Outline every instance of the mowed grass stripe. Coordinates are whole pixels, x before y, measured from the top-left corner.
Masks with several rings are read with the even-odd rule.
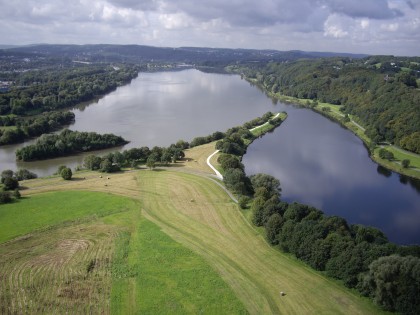
[[[225,243],[224,239],[230,236],[205,224],[206,220],[201,221],[196,221],[184,213],[185,208],[192,208],[192,212],[198,208],[203,209],[202,205],[205,204],[207,208],[213,205],[205,196],[210,196],[214,200],[214,192],[207,194],[203,191],[211,191],[214,189],[221,189],[216,184],[208,186],[209,181],[196,176],[189,176],[187,184],[177,180],[177,174],[172,174],[176,176],[172,179],[176,186],[172,185],[166,186],[164,181],[148,182],[144,189],[159,192],[159,195],[151,194],[157,198],[152,201],[154,212],[145,211],[145,216],[162,226],[163,230],[168,233],[174,238],[194,249],[213,263],[218,264],[216,269],[231,286],[244,297],[243,302],[249,310],[253,308],[260,313],[270,313],[270,303],[275,309],[276,307],[273,302],[267,299],[268,295],[263,287],[258,287],[259,280],[240,268],[242,266],[217,249]],[[197,197],[196,202],[190,204],[188,199],[190,195],[187,193],[182,193],[182,187],[204,184],[200,198],[199,194],[194,195]],[[228,206],[234,211],[236,206],[230,202],[226,203],[226,199],[222,198],[216,202],[224,206]],[[201,242],[194,237],[198,234],[206,235],[206,242]],[[174,208],[173,204],[180,204],[179,199],[184,200],[184,205],[179,208]],[[206,210],[203,216],[213,216],[214,212]],[[164,211],[170,208],[172,209],[170,217]],[[173,187],[177,187],[177,193],[171,192]],[[154,172],[157,176],[161,176],[162,172]],[[141,189],[144,197],[149,195]],[[166,172],[163,176],[167,177],[170,173]],[[142,173],[141,179],[144,175],[151,175]],[[244,281],[247,285],[243,286]],[[254,294],[257,292],[261,294]]]
[[[138,229],[132,233],[129,258],[131,267],[136,274],[134,281],[129,282],[133,295],[130,300],[136,300],[136,309],[130,309],[128,313],[153,314],[246,314],[247,312],[242,303],[238,300],[233,292],[220,277],[201,257],[182,245],[174,241],[168,236],[160,231],[160,228],[148,220],[141,218],[138,224]]]
[[[68,221],[78,220],[92,216],[100,217],[113,213],[127,210],[134,205],[134,201],[127,199],[123,197],[109,194],[84,191],[64,191],[59,193],[53,192],[26,197],[17,202],[0,206],[0,243],[31,232],[40,229],[53,226]]]
[[[159,225],[168,234],[204,257],[232,287],[251,313],[316,314],[371,314],[380,312],[370,301],[361,298],[333,281],[325,278],[301,263],[270,247],[260,235],[252,228],[222,189],[208,179],[189,174],[174,172],[139,172],[140,192],[145,209],[145,215]],[[287,296],[281,297],[280,291],[286,292]],[[195,189],[186,188],[193,184]],[[217,227],[212,222],[218,222]],[[194,190],[194,196],[190,195]],[[189,201],[193,198],[194,202]]]

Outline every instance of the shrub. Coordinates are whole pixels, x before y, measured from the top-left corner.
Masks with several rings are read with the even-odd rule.
[[[19,184],[17,179],[13,177],[8,177],[6,178],[5,178],[3,183],[4,185],[4,190],[16,190],[14,189],[18,188]]]
[[[72,176],[72,172],[70,168],[66,167],[61,170],[60,174],[64,180],[71,180]]]

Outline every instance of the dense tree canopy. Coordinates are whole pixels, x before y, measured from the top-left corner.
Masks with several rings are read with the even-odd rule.
[[[80,152],[84,152],[96,150],[123,145],[129,143],[121,137],[111,134],[105,134],[101,135],[94,132],[84,132],[72,131],[67,129],[58,134],[44,134],[32,145],[27,146],[17,150],[16,152],[16,156],[19,160],[28,161],[46,159],[56,157],[63,156]]]

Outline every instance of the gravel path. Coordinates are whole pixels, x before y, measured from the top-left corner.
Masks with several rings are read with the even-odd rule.
[[[218,150],[217,150],[211,154],[207,159],[207,163],[210,168],[215,172],[217,178],[220,178],[218,179],[223,180],[223,176],[222,175],[210,162],[211,158],[220,151]]]

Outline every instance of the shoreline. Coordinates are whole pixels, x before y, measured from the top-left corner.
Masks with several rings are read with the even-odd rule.
[[[342,105],[335,105],[327,103],[319,103],[314,106],[310,106],[312,100],[302,99],[270,92],[265,90],[265,88],[251,79],[243,77],[249,82],[262,88],[268,97],[272,98],[284,103],[301,106],[314,111],[319,114],[339,124],[344,128],[350,131],[362,141],[369,154],[369,158],[378,165],[396,173],[416,180],[420,180],[420,168],[415,166],[411,166],[408,168],[402,168],[400,159],[386,160],[380,158],[378,152],[384,146],[378,145],[372,148],[371,146],[372,140],[364,134],[365,128],[351,118],[347,123],[342,120],[345,116],[345,115],[336,111],[330,109],[333,108],[337,108]],[[402,159],[408,158],[411,161],[410,157],[420,160],[420,156],[412,152],[405,153],[403,148],[392,145],[387,145],[386,149],[391,150],[395,156],[395,151],[407,156]],[[325,108],[329,108],[329,110],[322,110]]]

